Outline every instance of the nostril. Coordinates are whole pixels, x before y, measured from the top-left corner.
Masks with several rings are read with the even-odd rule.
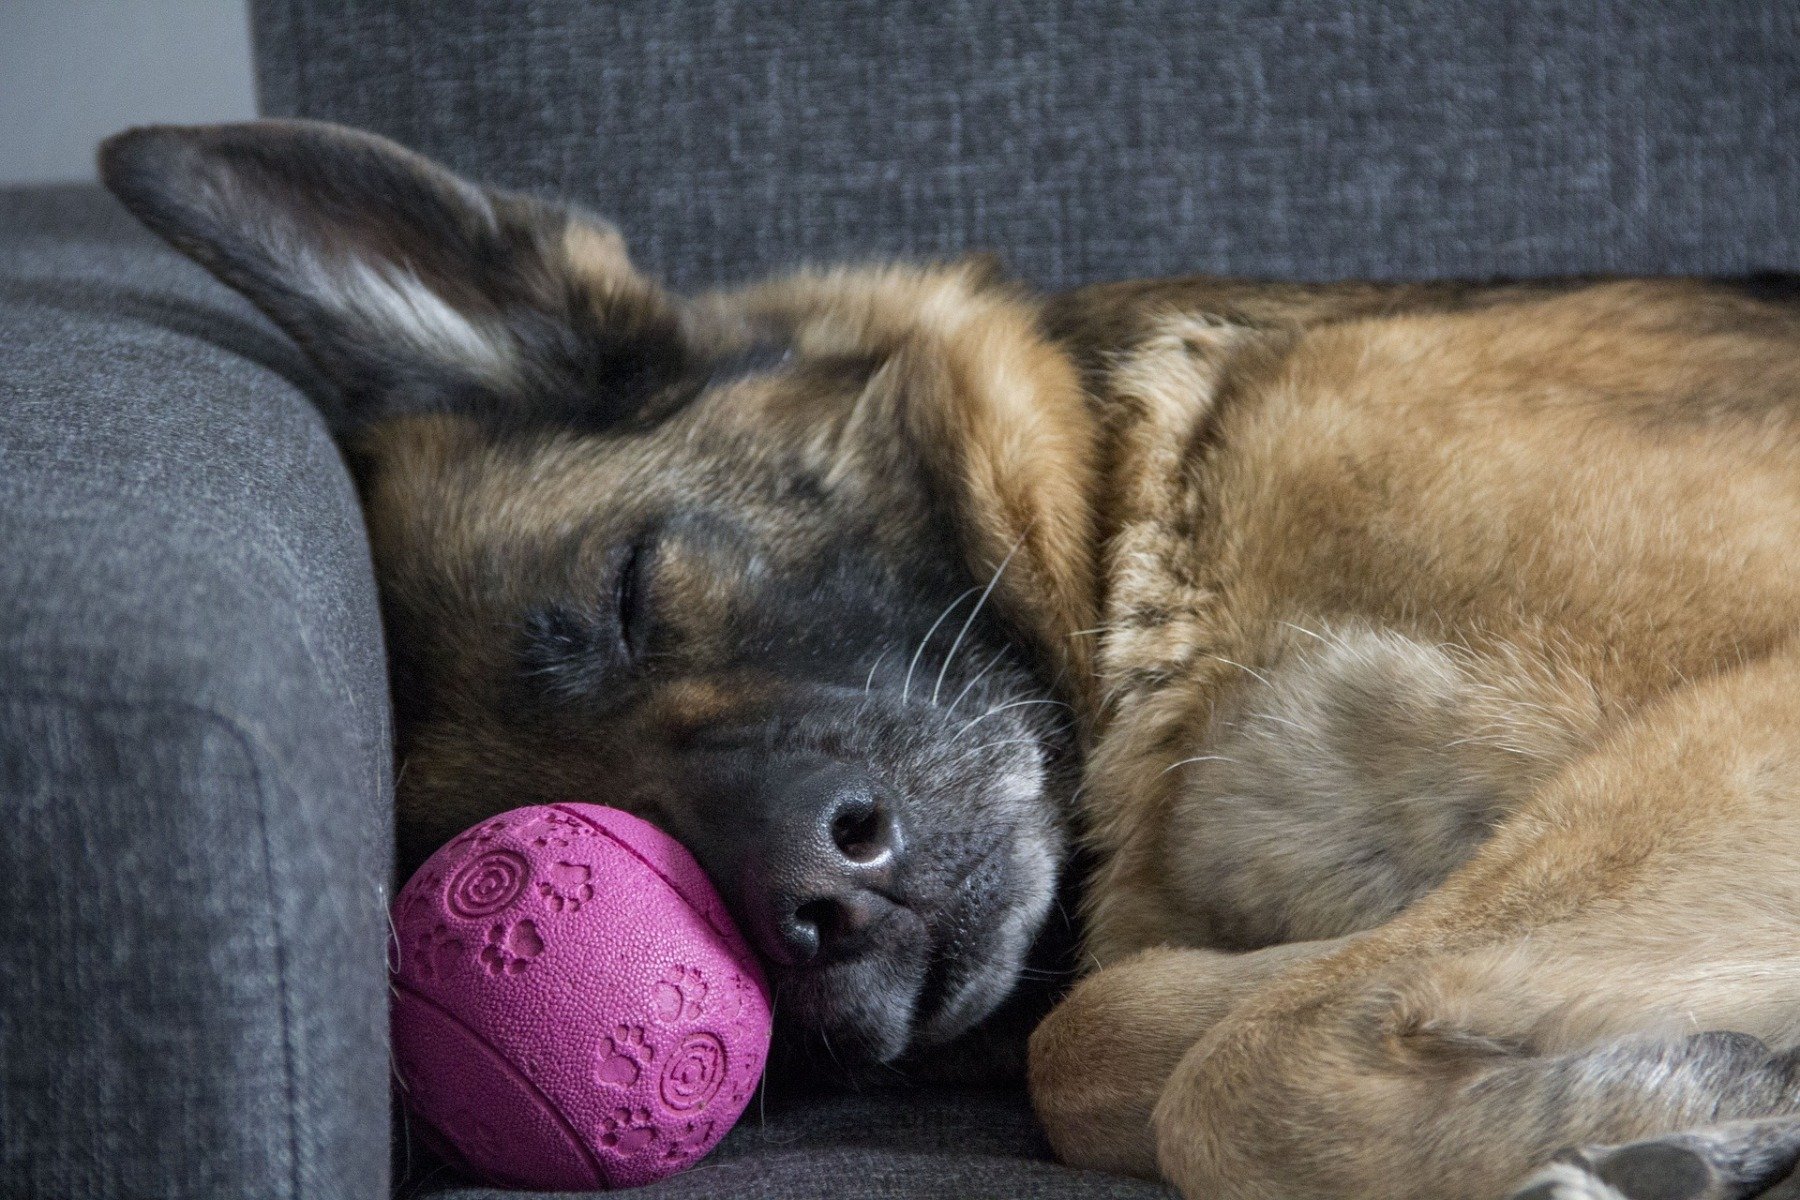
[[[803,761],[790,770],[770,771],[752,835],[740,849],[739,875],[742,907],[753,938],[765,955],[783,966],[817,965],[856,957],[880,940],[888,916],[904,903],[906,836],[903,812],[866,773],[850,765],[827,761]]]
[[[811,946],[813,956],[821,948],[829,946],[842,937],[844,921],[842,910],[836,902],[826,899],[821,899],[802,904],[796,911],[794,919],[796,925],[802,934],[802,940]]]
[[[830,901],[814,901],[800,906],[787,920],[779,923],[783,961],[798,965],[810,963],[817,958],[824,944],[823,933],[831,919],[829,910],[832,906]]]
[[[855,956],[864,950],[871,930],[878,926],[889,906],[871,893],[860,892],[851,896],[812,899],[798,906],[787,925],[787,947],[801,964],[819,960],[836,961]]]
[[[886,808],[872,797],[860,802],[847,805],[834,818],[830,829],[833,842],[850,861],[860,864],[875,863],[893,849],[893,824]]]

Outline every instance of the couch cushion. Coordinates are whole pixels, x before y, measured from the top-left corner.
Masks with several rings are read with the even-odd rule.
[[[630,1193],[642,1200],[900,1200],[990,1200],[1160,1200],[1174,1192],[1147,1181],[1070,1169],[1048,1162],[1048,1148],[1027,1105],[1016,1091],[876,1091],[847,1096],[816,1095],[750,1108],[737,1127],[708,1158],[689,1171]],[[403,1188],[407,1200],[510,1200],[520,1194],[482,1188],[452,1177],[442,1168],[419,1164],[417,1190]]]
[[[243,302],[144,232],[95,187],[0,191],[0,815],[0,1194],[11,1196],[385,1196],[388,1146],[384,893],[391,855],[390,758],[385,673],[373,581],[354,492],[318,412],[294,381],[305,373],[295,350]]]
[[[733,277],[794,260],[993,249],[1040,284],[1195,271],[1289,278],[1529,275],[1579,272],[1725,273],[1800,265],[1800,9],[1788,0],[1414,0],[1370,5],[1334,0],[1007,0],[941,3],[851,0],[808,6],[781,0],[487,0],[479,5],[253,0],[258,67],[265,109],[371,127],[494,181],[578,196],[621,223],[643,262],[683,284]]]

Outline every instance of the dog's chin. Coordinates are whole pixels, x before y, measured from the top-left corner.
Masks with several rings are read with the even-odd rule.
[[[847,1067],[869,1062],[887,1063],[903,1054],[911,1042],[914,1015],[919,1007],[930,959],[930,940],[923,923],[911,911],[901,911],[888,921],[878,950],[851,960],[815,967],[776,968],[771,972],[777,1035],[800,1055]]]
[[[916,1048],[943,1045],[965,1034],[1000,1007],[1017,985],[1039,922],[1020,910],[1010,913],[994,937],[992,946],[980,957],[964,957],[949,963],[948,982],[941,1001],[928,1012],[919,1013],[912,1040]]]

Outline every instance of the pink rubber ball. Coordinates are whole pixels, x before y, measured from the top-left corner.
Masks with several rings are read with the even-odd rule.
[[[650,824],[613,808],[567,803],[513,810],[469,830],[429,858],[396,897],[392,1019],[396,1070],[407,1105],[441,1149],[471,1173],[498,1184],[564,1190],[639,1186],[684,1169],[702,1158],[738,1120],[761,1078],[769,1046],[771,1013],[766,980],[707,877],[680,844]]]

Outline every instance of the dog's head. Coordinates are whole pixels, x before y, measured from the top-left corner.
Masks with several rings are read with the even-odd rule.
[[[1066,850],[1074,738],[1069,703],[1087,680],[1080,631],[1092,613],[1089,421],[1070,365],[1037,334],[1033,311],[974,266],[803,274],[758,287],[683,301],[638,274],[612,227],[560,207],[471,185],[384,140],[314,123],[134,130],[103,147],[104,180],[152,228],[245,294],[298,340],[341,395],[350,418],[346,444],[364,496],[395,674],[402,858],[410,862],[481,817],[522,804],[574,799],[620,806],[661,825],[697,854],[773,973],[780,1027],[879,1062],[957,1036],[1010,992],[1051,901]]]

